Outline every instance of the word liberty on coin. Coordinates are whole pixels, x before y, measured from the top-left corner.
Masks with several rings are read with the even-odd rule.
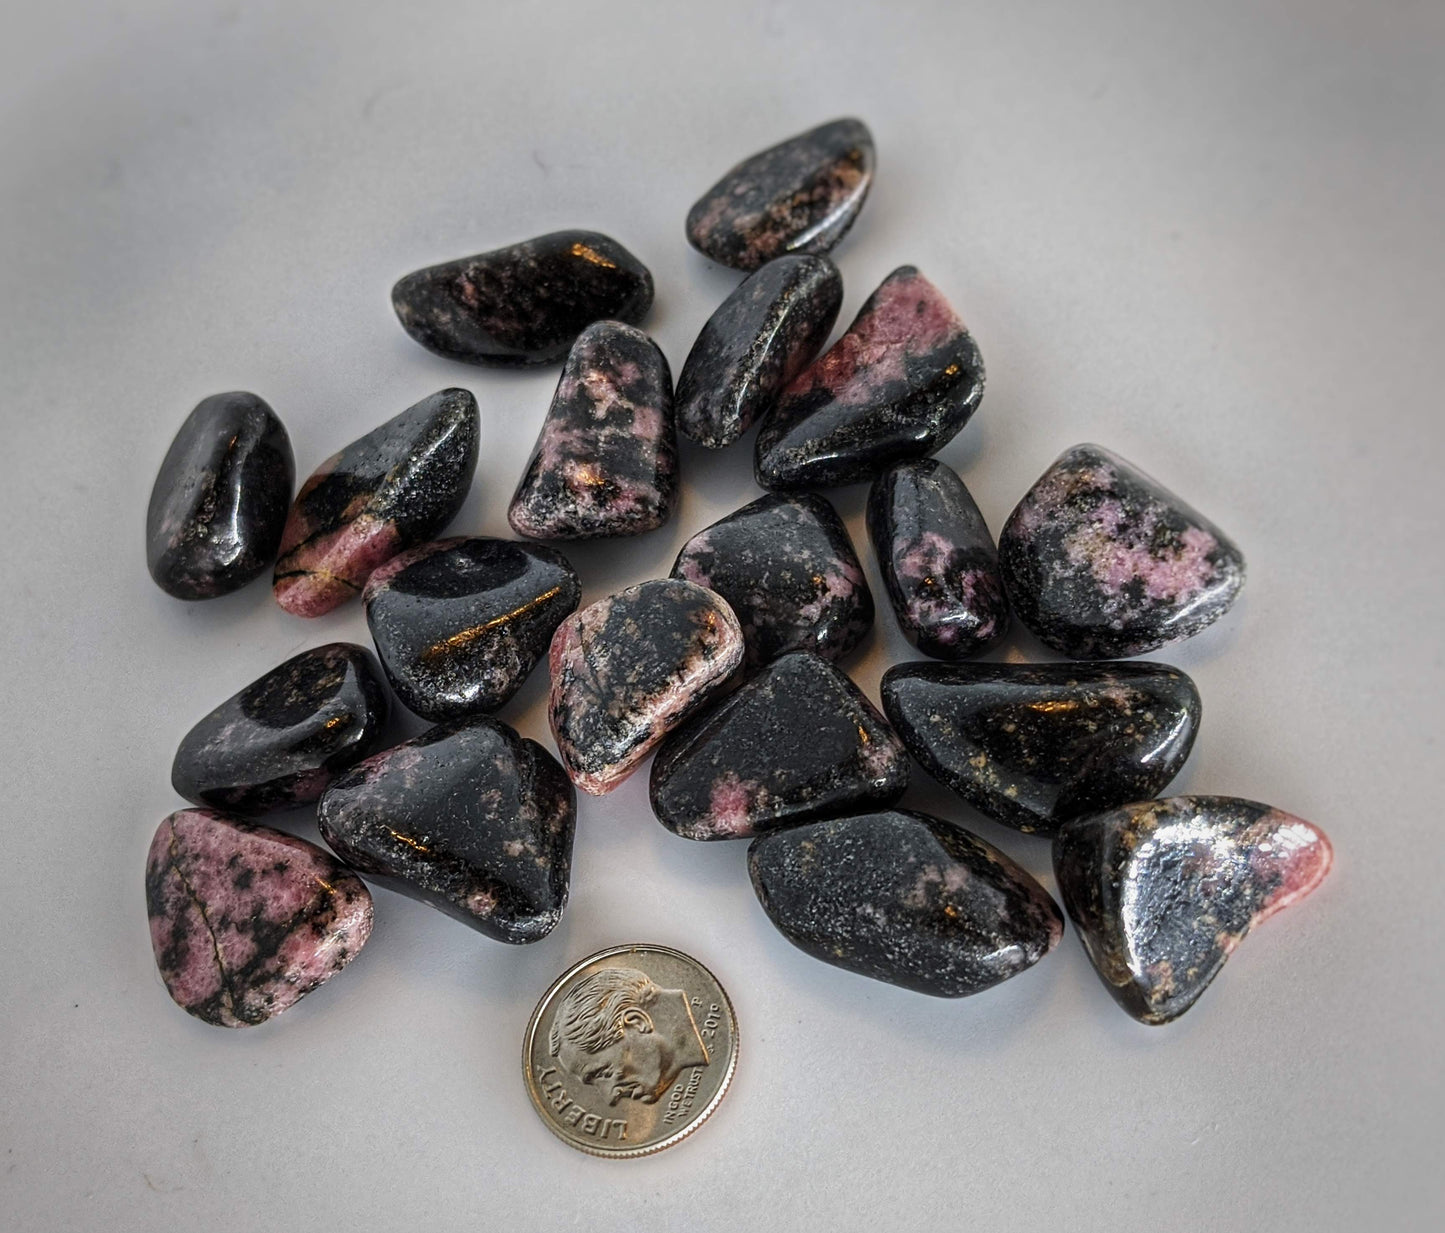
[[[636,944],[610,948],[581,961],[555,981],[535,1009],[525,1034],[523,1066],[530,1097],[547,1127],[572,1147],[597,1155],[626,1158],[651,1154],[678,1143],[710,1116],[724,1097],[736,1067],[738,1036],[734,1012],[725,991],[709,971],[692,958],[668,947]]]

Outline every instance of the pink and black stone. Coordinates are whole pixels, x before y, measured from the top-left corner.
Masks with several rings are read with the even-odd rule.
[[[510,367],[560,362],[586,326],[604,318],[639,323],[652,305],[654,290],[650,271],[620,243],[602,233],[564,229],[498,249],[419,270],[400,279],[392,290],[392,305],[403,327],[414,340],[438,355],[468,363]]]
[[[934,458],[894,464],[875,481],[868,497],[867,526],[893,608],[903,632],[920,651],[936,658],[956,660],[979,654],[1005,633],[1011,620],[994,543],[981,513],[957,472]]]
[[[687,839],[703,840],[748,838],[760,832],[897,801],[908,785],[908,759],[903,747],[879,713],[850,679],[816,654],[795,651],[781,657],[715,707],[670,735],[660,746],[651,770],[650,799],[654,814],[666,828]]]
[[[892,463],[932,455],[960,431],[979,405],[984,389],[983,361],[974,340],[942,294],[912,266],[901,267],[889,275],[864,305],[846,333],[829,350],[789,384],[762,423],[756,442],[755,473],[759,485],[774,492],[843,485],[871,478]]]
[[[698,444],[717,450],[736,441],[771,407],[785,386],[819,353],[836,319],[843,294],[841,275],[827,257],[792,255],[773,260],[743,281],[710,318],[691,349],[678,380],[676,400],[678,430]]]
[[[380,741],[388,710],[385,691],[370,655],[357,645],[334,643],[302,652],[256,680],[199,721],[181,741],[173,762],[171,781],[178,794],[195,803],[251,816],[293,808],[316,800],[334,777],[372,752]]]
[[[567,618],[554,634],[549,653],[551,680],[549,722],[565,769],[575,785],[593,796],[608,793],[628,777],[664,736],[701,709],[728,681],[743,659],[743,636],[736,617],[721,596],[684,580],[650,580],[604,599]]]
[[[272,583],[276,601],[287,611],[302,617],[319,617],[362,590],[372,570],[400,552],[435,536],[458,513],[470,487],[478,455],[480,424],[476,399],[467,391],[451,387],[422,400],[325,461],[302,486],[288,516]]]
[[[348,965],[365,943],[372,928],[373,904],[365,885],[321,848],[300,838],[207,809],[185,809],[162,821],[148,851],[145,886],[150,932],[158,969],[173,1000],[190,1014],[218,1027],[255,1026],[277,1015]]]
[[[1267,805],[1231,797],[1185,796],[1133,804],[1070,821],[1055,838],[1053,860],[1060,893],[1085,949],[1109,992],[1127,1013],[1146,1024],[1159,1025],[1175,1020],[1195,1003],[1248,932],[1266,918],[1307,896],[1327,875],[1334,859],[1328,838],[1314,825]]]
[[[554,548],[491,538],[456,538],[427,543],[397,556],[373,572],[363,595],[367,621],[386,675],[399,699],[410,710],[434,723],[498,709],[514,695],[546,651],[557,625],[579,605],[580,579],[566,558]]]
[[[152,578],[166,593],[183,600],[202,600],[234,592],[265,572],[276,558],[295,480],[292,446],[284,426],[269,405],[252,393],[233,392],[209,396],[193,409],[171,443],[154,484],[148,506],[146,530],[147,565]]]
[[[518,534],[534,538],[575,540],[636,535],[658,528],[672,516],[679,501],[678,458],[670,370],[662,352],[644,332],[618,321],[601,321],[586,327],[570,352],[538,440],[508,510],[509,523]]]
[[[1030,489],[1008,519],[999,538],[1000,563],[1008,592],[1019,619],[1047,646],[1075,659],[1137,656],[1199,632],[1228,612],[1244,583],[1246,564],[1238,548],[1220,529],[1128,462],[1100,446],[1085,444],[1067,450]]]
[[[917,662],[890,667],[880,684],[884,710],[907,748],[928,772],[990,818],[1021,831],[1052,835],[1070,818],[1157,796],[1181,769],[1190,752],[1201,716],[1200,697],[1190,677],[1176,669],[1158,663],[934,664]]]
[[[856,973],[933,996],[957,997],[978,993],[1031,967],[1054,947],[1062,933],[1062,915],[1046,891],[1008,856],[965,830],[923,813],[893,810],[813,822],[764,834],[752,841],[747,860],[754,889],[767,915],[788,940],[815,958]]]
[[[371,757],[336,780],[321,799],[317,820],[324,840],[352,867],[469,925],[497,941],[517,944],[537,941],[551,931],[561,917],[567,899],[575,821],[575,792],[559,764],[544,748],[496,719],[481,717],[433,728],[416,738]]]
[[[863,205],[873,179],[875,152],[871,133],[861,121],[849,118],[826,123],[754,155],[735,166],[691,207],[685,224],[689,244],[713,260],[736,269],[754,270],[774,259],[790,253],[823,254],[832,249],[850,229]]]
[[[736,614],[746,639],[746,663],[754,668],[792,650],[810,650],[832,661],[843,657],[857,645],[874,623],[874,602],[846,528],[829,501],[813,493],[787,497],[769,493],[693,536],[680,551],[671,574],[721,594]]]

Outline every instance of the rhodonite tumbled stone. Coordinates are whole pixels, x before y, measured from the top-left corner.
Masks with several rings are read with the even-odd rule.
[[[838,659],[854,648],[873,625],[874,603],[846,527],[827,500],[812,493],[788,497],[769,493],[693,536],[681,549],[671,574],[719,593],[736,613],[746,640],[748,665],[755,667],[791,650],[811,650],[828,659]]]
[[[956,997],[977,993],[1025,970],[1049,952],[1062,934],[1062,915],[1046,891],[1006,855],[962,829],[921,813],[895,810],[814,822],[758,836],[749,848],[749,868],[754,889],[767,915],[789,941],[814,957],[862,975],[935,996]]]
[[[1200,697],[1190,677],[1167,665],[1143,662],[1116,664],[902,664],[889,669],[880,685],[884,708],[896,732],[925,769],[990,818],[1020,830],[1052,835],[1071,817],[1157,796],[1181,769],[1190,752],[1200,719]]]
[[[1229,610],[1244,582],[1245,564],[1239,549],[1215,526],[1159,484],[1116,455],[1096,445],[1083,444],[1066,451],[1030,489],[1008,519],[999,538],[1000,564],[1018,618],[1046,645],[1075,659],[1137,656],[1201,631]]]
[[[957,472],[934,458],[894,464],[873,483],[867,507],[867,526],[892,605],[904,634],[924,653],[942,659],[963,659],[983,651],[1007,631],[1010,615],[993,540],[981,513]]]
[[[908,758],[900,742],[861,691],[835,667],[810,652],[795,652],[780,657],[739,690],[668,737],[659,749],[651,771],[650,798],[654,813],[666,828],[690,840],[735,839],[824,816],[889,804],[901,797],[908,783]]]
[[[689,243],[711,259],[738,269],[751,270],[787,253],[821,254],[830,251],[849,230],[862,207],[872,181],[875,155],[871,133],[861,121],[849,118],[826,123],[754,155],[735,166],[691,207],[685,224]]]
[[[508,510],[509,523],[517,533],[530,537],[572,540],[634,535],[658,528],[670,518],[678,503],[678,461],[670,371],[662,352],[644,332],[617,321],[602,321],[586,328],[571,350],[533,452]]]
[[[433,537],[457,514],[470,488],[478,454],[480,426],[477,404],[471,393],[454,387],[429,396],[348,446],[321,464],[300,489],[288,517],[272,584],[277,602],[287,611],[302,617],[320,616],[361,591],[372,570],[401,551]]]
[[[512,366],[552,363],[562,359],[582,330],[592,322],[607,318],[634,323],[642,321],[653,301],[653,282],[649,270],[621,244],[606,235],[586,230],[564,230],[414,272],[398,281],[392,291],[393,307],[405,331],[423,347],[447,358],[477,364]]]
[[[208,396],[193,409],[173,439],[155,481],[148,506],[146,531],[147,565],[153,579],[167,593],[184,600],[206,599],[233,592],[267,571],[277,554],[294,483],[293,451],[287,432],[273,410],[253,393],[233,392]]]
[[[190,1014],[216,1026],[245,1027],[265,1022],[335,975],[352,960],[370,935],[373,913],[371,896],[361,881],[315,844],[264,826],[250,824],[207,809],[187,809],[172,814],[160,824],[148,852],[145,886],[150,930],[157,965],[171,998]]]
[[[593,795],[605,794],[624,781],[662,738],[698,710],[724,685],[743,659],[743,636],[736,617],[719,595],[683,580],[650,580],[599,601],[566,619],[554,635],[549,652],[551,679],[549,722],[564,766],[576,786]]]
[[[422,545],[396,557],[372,573],[363,596],[367,620],[386,675],[399,699],[409,710],[431,721],[445,721],[499,708],[512,697],[547,650],[557,625],[577,607],[582,589],[576,572],[559,550],[494,538],[455,538]]]
[[[563,770],[545,749],[494,718],[475,718],[461,723],[437,726],[418,737],[367,759],[331,784],[318,806],[318,823],[324,839],[344,860],[364,874],[390,879],[394,887],[505,943],[528,943],[544,937],[559,921],[567,898],[575,818],[575,793]]]
[[[676,398],[678,429],[687,437],[705,447],[719,449],[739,439],[762,413],[769,409],[787,383],[819,353],[836,319],[843,294],[841,275],[827,257],[792,255],[773,260],[743,281],[710,318],[691,349],[678,380]]]
[[[980,403],[984,385],[983,362],[975,342],[944,296],[911,265],[893,271],[870,297],[844,335],[829,350],[789,384],[762,423],[756,443],[755,472],[759,485],[776,492],[835,486],[870,478],[895,461],[925,457],[937,451],[960,431]]]
[[[1127,1013],[1146,1024],[1165,1024],[1187,1011],[1211,982],[1240,941],[1258,923],[1309,894],[1328,875],[1333,851],[1324,833],[1306,821],[1264,804],[1230,797],[1186,796],[1134,804],[1073,820],[1062,829],[1054,843],[1054,868],[1061,896],[1089,956],[1109,992]]]
[[[334,776],[372,752],[380,738],[388,710],[384,688],[367,652],[353,644],[335,643],[305,651],[263,675],[200,720],[180,742],[170,776],[175,790],[189,801],[247,815],[292,808],[316,800]]]

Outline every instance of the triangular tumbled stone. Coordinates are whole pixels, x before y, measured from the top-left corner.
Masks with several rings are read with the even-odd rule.
[[[1061,896],[1090,958],[1111,994],[1129,1014],[1147,1024],[1166,1024],[1192,1007],[1251,927],[1309,894],[1329,873],[1333,853],[1327,837],[1312,824],[1266,805],[1230,797],[1188,796],[1135,804],[1074,820],[1063,828],[1054,843],[1054,868]]]
[[[815,654],[797,651],[779,658],[738,691],[667,738],[654,759],[649,792],[654,813],[665,827],[686,838],[703,840],[745,838],[770,829],[895,801],[908,785],[908,759],[901,744],[866,697],[844,674]]]
[[[614,321],[602,321],[586,328],[571,350],[532,455],[510,505],[507,518],[515,531],[527,537],[571,540],[634,535],[658,528],[671,517],[678,503],[678,461],[669,366],[657,346],[642,330]]]
[[[544,748],[495,719],[480,718],[458,724],[437,726],[414,739],[369,758],[333,783],[319,803],[318,820],[322,836],[341,857],[364,874],[392,879],[394,887],[505,943],[527,943],[543,938],[559,921],[567,898],[575,817],[575,793],[561,767]]]
[[[937,451],[960,431],[980,403],[984,384],[983,360],[970,334],[940,291],[910,265],[893,271],[865,303],[846,333],[821,357],[791,382],[762,424],[756,443],[755,472],[759,486],[778,492],[842,485],[870,478],[893,462],[924,457]]]
[[[172,814],[161,823],[150,846],[146,869],[146,899],[155,959],[167,988],[176,1003],[196,1017],[217,1026],[241,1027],[259,1024],[280,1013],[345,967],[368,939],[372,924],[372,898],[364,885],[324,850],[302,839],[206,809],[189,809]]]
[[[1156,663],[1090,664],[942,664],[908,663],[889,668],[880,687],[884,708],[900,738],[925,769],[986,815],[1007,825],[1051,835],[1071,817],[1157,796],[1181,769],[1190,752],[1200,718],[1200,697],[1190,677],[1174,668]]]

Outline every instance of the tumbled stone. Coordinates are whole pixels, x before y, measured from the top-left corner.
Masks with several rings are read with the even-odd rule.
[[[477,255],[422,269],[399,280],[392,290],[392,304],[404,329],[417,342],[438,355],[468,363],[502,366],[546,364],[561,360],[586,326],[603,318],[640,323],[653,302],[653,282],[649,270],[621,244],[606,235],[586,230],[563,230]]]
[[[1047,646],[1075,659],[1132,657],[1200,632],[1229,610],[1244,583],[1245,565],[1239,549],[1215,526],[1155,481],[1118,456],[1098,446],[1086,444],[1068,449],[1031,488],[1007,520],[999,539],[1000,565],[1018,618]]]
[[[983,361],[975,342],[943,295],[912,266],[902,266],[889,275],[867,301],[845,334],[823,355],[788,385],[764,420],[756,440],[755,473],[760,486],[777,492],[836,486],[871,478],[893,462],[924,457],[938,451],[962,429],[981,401],[984,385]]]
[[[875,480],[868,501],[867,526],[893,608],[905,636],[924,653],[942,659],[963,659],[983,651],[1005,633],[1011,620],[993,540],[974,500],[957,473],[936,458],[897,463]]]
[[[1141,662],[1116,664],[902,664],[889,669],[880,685],[884,709],[904,744],[926,770],[987,816],[1023,831],[1052,835],[1071,817],[1157,796],[1181,769],[1190,752],[1200,719],[1200,697],[1190,677],[1164,664]]]
[[[699,840],[736,839],[813,819],[893,803],[908,784],[908,758],[901,743],[862,692],[843,673],[813,653],[793,652],[778,658],[749,683],[666,738],[653,761],[650,786],[651,806],[660,823],[682,837]]]
[[[627,778],[663,737],[697,711],[724,685],[743,659],[743,636],[735,615],[718,595],[683,580],[650,580],[599,601],[567,618],[554,634],[549,653],[550,680],[549,721],[564,767],[576,786],[593,795],[606,794]]]
[[[871,186],[875,159],[873,138],[863,122],[849,118],[828,122],[752,156],[735,166],[690,208],[686,223],[687,240],[700,252],[719,263],[739,269],[752,270],[787,253],[823,254],[832,249],[853,225]]]
[[[336,642],[300,653],[257,679],[200,720],[183,738],[175,755],[171,775],[172,786],[183,797],[195,803],[251,815],[292,808],[316,800],[334,776],[372,752],[381,737],[387,713],[386,693],[369,654],[360,647]]]
[[[581,593],[580,579],[566,558],[554,548],[491,538],[454,538],[425,544],[401,554],[373,572],[363,595],[367,621],[386,675],[401,702],[414,713],[433,721],[452,720],[502,707],[516,692],[545,653],[558,623],[577,608]]]
[[[508,519],[515,532],[528,537],[572,540],[635,535],[656,529],[670,518],[678,505],[678,460],[670,371],[662,352],[644,332],[616,321],[602,321],[585,329],[571,350],[533,452],[509,506]]]
[[[288,516],[272,583],[277,603],[298,617],[318,617],[361,592],[372,570],[401,551],[432,538],[458,513],[470,487],[478,455],[480,425],[477,404],[471,393],[454,387],[429,396],[324,461],[303,485]]]
[[[294,482],[294,460],[288,433],[272,409],[254,393],[234,392],[209,396],[193,409],[172,441],[153,486],[147,513],[146,540],[148,570],[158,585],[170,595],[186,600],[201,600],[234,592],[265,572],[277,555]]]
[[[1333,857],[1329,839],[1314,825],[1267,805],[1231,797],[1186,796],[1133,804],[1075,819],[1063,827],[1054,842],[1054,869],[1061,896],[1088,955],[1110,993],[1126,1012],[1146,1024],[1165,1024],[1187,1011],[1210,984],[1240,941],[1259,922],[1308,895],[1328,875]]]
[[[835,322],[842,299],[842,278],[828,258],[797,255],[777,258],[744,280],[712,315],[695,342],[678,379],[676,401],[678,431],[707,448],[721,448],[739,439],[762,413],[771,407],[785,386],[818,354]]]
[[[1062,934],[1062,915],[1046,891],[1005,854],[963,829],[919,812],[892,810],[808,823],[758,836],[748,850],[749,869],[754,889],[769,918],[790,942],[821,961],[876,979],[935,996],[956,997],[978,993],[1030,967],[1052,949]]]
[[[559,921],[567,899],[575,819],[575,792],[560,766],[543,747],[495,719],[480,717],[432,728],[420,736],[367,759],[331,784],[318,806],[318,826],[327,843],[352,867],[444,912],[501,942],[526,943],[542,939]]]
[[[846,527],[827,500],[811,493],[790,497],[765,495],[693,536],[681,549],[671,574],[721,594],[736,614],[746,639],[746,661],[753,668],[791,650],[810,650],[835,661],[853,649],[873,625],[874,603]]]
[[[319,847],[299,838],[207,809],[185,809],[162,821],[148,851],[145,886],[150,932],[157,965],[170,996],[188,1013],[216,1026],[251,1027],[276,1016],[345,967],[366,942],[372,928],[373,908],[370,894],[360,880]]]

